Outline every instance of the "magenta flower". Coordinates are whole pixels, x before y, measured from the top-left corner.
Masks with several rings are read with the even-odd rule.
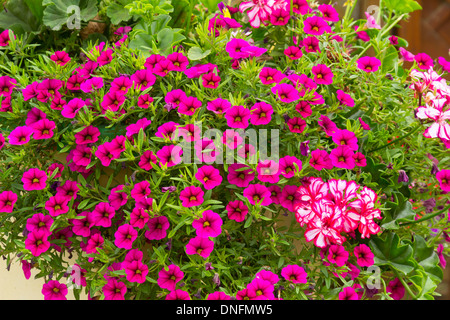
[[[50,280],[44,284],[41,292],[44,296],[44,300],[67,300],[66,295],[67,297],[68,290],[67,285],[56,280]]]
[[[393,298],[395,300],[400,300],[404,297],[405,293],[405,289],[403,285],[399,279],[397,278],[393,279],[395,280],[390,281],[387,287],[386,288],[386,292],[389,293],[390,293],[391,298]]]
[[[252,205],[254,205],[258,204],[262,206],[267,206],[271,204],[272,202],[271,197],[271,193],[267,188],[266,186],[259,184],[251,184],[243,190],[243,194],[249,201]]]
[[[287,103],[293,102],[299,99],[300,97],[298,92],[295,87],[289,84],[284,83],[280,83],[271,88],[272,93],[277,95],[280,100],[281,101]]]
[[[147,265],[139,261],[135,260],[131,262],[126,264],[124,268],[125,269],[126,277],[127,281],[132,282],[139,283],[143,283],[146,281],[146,277],[149,271]]]
[[[132,198],[136,201],[140,200],[142,198],[146,198],[150,195],[151,191],[150,186],[150,182],[146,180],[143,180],[143,181],[136,183],[133,187],[130,194]]]
[[[70,201],[71,199],[75,199],[77,198],[77,194],[79,190],[78,184],[76,181],[66,180],[63,185],[57,187],[56,190],[56,195],[60,196],[65,197]]]
[[[61,112],[61,115],[66,118],[73,119],[79,111],[80,109],[86,105],[86,102],[79,98],[73,98],[65,105],[64,106]]]
[[[208,294],[206,301],[207,300],[231,300],[231,296],[228,295],[221,291],[215,291],[215,292]]]
[[[107,202],[101,202],[97,204],[92,212],[92,218],[95,222],[95,226],[99,226],[107,228],[111,226],[111,221],[113,217],[114,217],[116,212],[114,208]]]
[[[25,242],[25,248],[31,251],[32,256],[39,256],[50,248],[50,242],[48,241],[49,233],[44,230],[34,230],[28,234],[26,239]]]
[[[273,11],[272,5],[274,1],[268,0],[260,0],[256,1],[245,1],[240,3],[239,8],[239,12],[243,13],[248,10],[247,15],[248,15],[251,26],[255,28],[259,28],[261,23],[266,23],[270,18],[270,16]]]
[[[10,30],[12,33],[12,30],[6,29],[0,33],[0,46],[8,46],[11,39],[10,38],[9,34]],[[15,38],[16,38],[15,34],[14,37]]]
[[[268,67],[263,67],[259,73],[259,77],[261,81],[264,85],[270,85],[268,84],[278,83],[285,78],[285,75],[280,71],[276,69]]]
[[[346,145],[341,145],[330,151],[330,158],[334,167],[347,169],[352,170],[355,166],[354,153],[352,149]]]
[[[85,145],[77,145],[72,151],[72,159],[73,161],[76,165],[85,167],[89,165],[91,161],[92,154],[91,149]]]
[[[201,167],[200,167],[195,175],[196,179],[201,182],[206,190],[210,190],[220,185],[222,181],[222,177],[219,170],[209,165],[205,165]]]
[[[218,115],[222,115],[226,113],[232,106],[230,102],[227,100],[219,98],[215,98],[217,99],[211,101],[207,103],[207,110],[211,111],[216,114]]]
[[[239,133],[239,132],[232,129],[226,129],[224,133],[223,132],[222,141],[224,145],[225,145],[232,150],[237,149],[238,146],[242,144],[243,140],[243,139]]]
[[[323,169],[332,169],[333,165],[328,153],[324,150],[317,149],[311,152],[311,154],[310,165],[315,169],[319,171]]]
[[[120,207],[121,207],[127,203],[128,196],[126,192],[121,192],[123,189],[124,185],[119,185],[113,188],[112,188],[108,197],[108,200],[112,207],[116,210],[120,209]]]
[[[354,254],[357,259],[357,264],[361,267],[369,267],[373,265],[374,263],[374,255],[371,250],[368,246],[364,244],[360,244],[354,248]]]
[[[334,76],[330,68],[323,64],[318,64],[312,68],[312,72],[315,76],[314,81],[318,84],[320,84],[329,85],[333,83],[333,76]]]
[[[270,16],[270,21],[272,24],[273,25],[286,25],[289,21],[290,17],[290,13],[288,10],[278,9],[276,10],[274,10]]]
[[[183,53],[179,52],[176,52],[169,54],[167,57],[168,60],[171,61],[174,67],[173,70],[176,71],[181,72],[185,71],[187,67],[189,64],[189,62],[187,58]]]
[[[88,126],[87,126],[82,130],[76,133],[75,132],[74,138],[75,136],[75,142],[77,145],[81,145],[85,144],[94,143],[98,141],[98,137],[100,136],[100,132],[98,128],[90,125]]]
[[[440,187],[442,191],[446,192],[450,192],[450,170],[446,169],[444,170],[440,170],[440,171],[436,173],[436,178],[439,182]]]
[[[353,99],[350,94],[346,94],[345,92],[341,90],[337,90],[337,98],[341,105],[344,105],[350,107],[354,107],[355,103]]]
[[[103,97],[103,99],[100,105],[101,105],[103,112],[105,112],[108,110],[110,110],[116,113],[119,109],[124,103],[126,99],[125,95],[119,91],[108,91]]]
[[[280,172],[281,175],[288,179],[293,177],[298,170],[302,170],[302,161],[293,156],[285,156],[279,160]],[[296,168],[295,164],[297,165],[298,169]]]
[[[433,60],[428,54],[424,53],[418,53],[418,54],[414,56],[414,59],[420,69],[425,70],[427,70],[434,67],[434,63]]]
[[[259,278],[260,279],[265,280],[274,285],[277,283],[278,283],[279,279],[278,275],[268,270],[262,269],[262,270],[255,274],[255,278]]]
[[[41,213],[36,213],[31,217],[27,219],[26,228],[27,230],[31,232],[36,230],[39,231],[43,231],[50,235],[50,229],[52,225],[54,220],[49,216],[45,215]]]
[[[238,106],[234,106],[227,110],[227,111],[224,116],[227,121],[227,125],[231,128],[239,128],[244,129],[248,127],[249,123],[249,119],[251,118],[251,111],[243,106],[239,105]]]
[[[191,116],[195,114],[196,110],[200,108],[202,106],[202,102],[195,97],[193,96],[188,96],[186,97],[182,97],[182,98],[178,106],[178,107],[177,111],[182,114]]]
[[[115,239],[114,244],[119,248],[127,249],[128,250],[132,248],[132,244],[135,239],[137,238],[138,234],[138,232],[129,224],[123,224],[118,228],[114,235]]]
[[[175,137],[175,132],[180,124],[172,121],[171,121],[164,123],[158,127],[156,133],[155,131],[155,136],[161,138],[165,140],[173,140]]]
[[[256,296],[256,292],[247,288],[244,288],[236,293],[236,300],[256,300],[259,298]]]
[[[265,102],[258,102],[253,105],[253,106],[251,110],[251,115],[250,122],[254,125],[264,125],[269,124],[271,120],[271,116],[274,112],[273,107],[269,104]]]
[[[136,207],[131,211],[130,216],[130,223],[134,228],[143,229],[148,222],[149,220],[149,215],[145,209]]]
[[[345,265],[347,261],[349,256],[349,252],[347,252],[343,246],[339,245],[331,245],[328,250],[329,254],[328,255],[328,260],[330,263],[334,263],[339,267],[341,267]]]
[[[187,98],[187,96],[185,92],[183,90],[179,89],[175,89],[173,90],[168,92],[165,97],[165,102],[170,105],[174,108],[177,108],[181,102],[183,100]]]
[[[63,66],[67,64],[71,59],[67,52],[63,51],[57,51],[55,52],[50,57],[50,59],[60,66]]]
[[[336,132],[338,129],[335,123],[328,118],[328,117],[324,115],[320,115],[318,123],[319,125],[324,131],[328,136],[332,136],[334,132]]]
[[[219,214],[211,210],[207,210],[203,212],[203,213],[201,218],[195,219],[193,220],[192,225],[196,231],[197,236],[204,237],[216,237],[220,235],[222,231],[221,225],[222,227],[223,222]]]
[[[305,50],[305,51],[309,53],[314,52],[320,52],[319,44],[319,40],[314,36],[309,36],[305,38],[304,38],[302,42],[303,47]]]
[[[71,219],[72,225],[72,229],[73,233],[79,236],[85,237],[89,237],[91,234],[91,230],[95,225],[95,221],[92,212],[88,211],[84,211],[78,214],[77,215],[77,219]]]
[[[321,12],[325,21],[338,22],[339,20],[339,15],[335,8],[333,6],[326,4],[321,4],[317,9]]]
[[[312,12],[312,8],[309,5],[307,1],[308,0],[294,0],[293,3],[293,12],[297,14],[305,15]]]
[[[9,144],[14,145],[21,145],[25,144],[29,142],[32,134],[34,132],[32,128],[27,126],[18,126],[11,131],[8,137],[9,141]]]
[[[147,223],[147,225],[149,229],[145,231],[145,237],[149,240],[160,240],[166,237],[167,235],[167,229],[169,228],[170,224],[168,219],[164,216],[158,216],[151,218]]]
[[[53,130],[54,130],[56,126],[55,122],[47,119],[43,119],[31,124],[31,128],[33,129],[33,134],[34,132],[33,138],[37,140],[46,139],[53,137]]]
[[[356,152],[353,157],[355,161],[355,164],[356,166],[365,167],[367,164],[365,156],[360,152]]]
[[[165,77],[168,73],[175,70],[175,66],[173,65],[172,61],[168,60],[169,59],[165,59],[160,61],[155,64],[152,70],[153,73],[161,77]]]
[[[148,109],[151,104],[154,100],[149,94],[143,94],[138,97],[138,101],[137,103],[138,107],[145,109]]]
[[[291,212],[294,212],[299,203],[301,202],[299,193],[297,192],[298,186],[294,185],[284,185],[281,192],[278,195],[277,199],[282,207]]]
[[[288,125],[290,131],[296,133],[302,133],[305,129],[307,125],[306,121],[299,117],[295,117],[290,119],[289,119],[286,124]]]
[[[250,182],[254,180],[255,174],[252,170],[251,168],[244,164],[238,163],[236,164],[230,164],[228,167],[228,172],[227,179],[229,183],[235,185],[239,187],[246,187],[248,186]]]
[[[442,67],[444,72],[445,71],[450,73],[450,62],[448,61],[443,57],[438,57],[438,62]]]
[[[288,281],[290,281],[294,283],[307,283],[307,274],[303,268],[297,265],[287,265],[282,269],[281,274],[281,276]]]
[[[202,75],[202,83],[203,87],[207,88],[216,89],[219,85],[219,83],[221,79],[221,77],[212,72]]]
[[[157,63],[166,59],[165,57],[159,54],[152,54],[151,56],[147,58],[144,64],[144,67],[151,72]]]
[[[133,141],[134,136],[139,134],[139,131],[142,129],[144,132],[144,136],[145,134],[145,129],[151,124],[151,120],[149,120],[146,118],[142,118],[138,120],[136,121],[138,122],[130,124],[126,128],[126,138],[127,136],[128,140]]]
[[[153,167],[152,163],[153,164],[157,164],[158,160],[158,159],[154,153],[150,150],[146,150],[141,156],[140,159],[139,164],[138,162],[139,167],[147,171],[152,169]]]
[[[105,299],[106,300],[124,300],[124,297],[127,291],[126,285],[122,282],[119,282],[116,278],[110,277],[108,280],[107,284],[104,285],[102,289]]]
[[[24,173],[22,177],[23,186],[24,190],[28,191],[35,190],[41,190],[45,189],[46,185],[47,177],[46,172],[38,169],[36,168],[32,168],[24,172]]]
[[[300,59],[303,55],[303,53],[300,47],[296,46],[290,46],[284,50],[284,54],[290,59],[292,60],[296,60]]]
[[[190,186],[185,188],[185,189],[181,191],[179,196],[183,207],[187,207],[200,206],[203,202],[203,197],[204,193],[202,189],[200,187]]]
[[[146,69],[141,69],[143,70],[137,70],[132,76],[131,74],[130,80],[132,81],[134,89],[142,91],[153,86],[156,81],[156,77],[150,70]]]
[[[186,254],[190,255],[194,255],[197,254],[204,258],[208,258],[214,248],[214,242],[205,237],[196,236],[196,237],[190,239],[187,245],[186,246]]]
[[[331,29],[327,22],[322,18],[318,16],[313,16],[306,18],[304,21],[304,26],[303,31],[308,34],[315,35],[321,35],[325,33],[331,33]]]
[[[400,55],[401,55],[403,60],[410,62],[414,61],[415,55],[405,49],[406,48],[401,47],[399,49]]]
[[[31,271],[32,265],[31,263],[25,260],[21,260],[22,269],[25,277],[27,280],[30,279],[31,275]]]
[[[365,56],[357,60],[357,67],[362,70],[369,73],[370,72],[374,72],[378,70],[381,65],[381,61],[375,57]]]
[[[280,204],[280,197],[282,190],[280,186],[276,185],[271,185],[273,186],[269,186],[268,189],[271,193],[271,197],[272,203],[276,204]]]
[[[0,193],[0,212],[5,213],[11,213],[18,198],[17,194],[11,191],[4,191]]]
[[[300,101],[296,106],[296,111],[300,113],[300,115],[304,118],[306,118],[312,115],[312,111],[310,103],[309,103],[306,101]]]
[[[275,184],[279,181],[280,170],[279,163],[273,160],[261,160],[263,161],[259,161],[257,165],[256,170],[258,174],[258,179],[262,182],[267,182]]]
[[[167,266],[167,271],[165,267],[163,268],[159,271],[158,276],[157,283],[161,289],[167,289],[170,291],[174,291],[176,288],[176,284],[183,279],[184,275],[184,272],[177,266],[173,264]]]
[[[184,291],[180,289],[177,289],[170,292],[167,295],[165,299],[166,300],[191,300],[190,296],[189,296],[188,292]]]
[[[344,287],[342,291],[339,294],[339,300],[359,300],[359,296],[358,295],[353,287]]]
[[[8,76],[0,76],[0,97],[6,97],[11,96],[12,93],[14,88],[16,87],[17,81],[14,79]]]
[[[266,280],[259,278],[254,278],[247,286],[247,290],[254,292],[255,296],[256,296],[254,300],[274,300],[275,297],[273,291],[274,293],[274,285],[270,282]]]
[[[345,129],[338,129],[337,131],[333,133],[332,138],[333,142],[334,142],[339,146],[348,146],[351,150],[356,151],[358,150],[358,141],[356,137],[355,133]]]
[[[68,202],[69,202],[67,198],[63,196],[59,195],[54,195],[56,196],[52,196],[46,201],[45,205],[45,209],[48,210],[50,215],[54,217],[65,213],[69,211]]]
[[[228,218],[237,222],[241,222],[245,220],[246,215],[247,215],[249,210],[247,206],[240,200],[236,200],[228,203],[226,207]]]
[[[181,163],[182,159],[181,158],[183,151],[181,147],[173,145],[168,145],[170,146],[164,146],[159,150],[155,153],[160,162],[161,167],[162,166],[166,165],[167,167],[171,167]]]

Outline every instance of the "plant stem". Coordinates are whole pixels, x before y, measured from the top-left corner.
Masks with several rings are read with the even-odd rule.
[[[399,138],[396,139],[378,148],[373,149],[368,151],[367,154],[383,149],[390,145],[395,143],[411,135],[417,131],[421,126],[422,125],[417,125],[412,131]]]
[[[401,282],[404,287],[408,293],[412,298],[413,300],[417,300],[417,296],[413,293],[408,284],[404,281],[403,277],[399,274],[397,270],[394,269],[394,271],[397,277]]]
[[[414,221],[401,224],[400,225],[400,226],[404,226],[413,224],[420,223],[420,222],[428,220],[445,212],[445,211],[450,209],[450,206],[447,207],[441,210],[431,214],[425,216],[419,219]]]

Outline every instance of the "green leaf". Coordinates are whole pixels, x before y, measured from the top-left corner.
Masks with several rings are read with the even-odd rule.
[[[129,11],[129,10],[125,8],[125,4],[126,5],[132,2],[133,1],[125,0],[119,0],[118,3],[114,2],[108,5],[106,10],[106,14],[110,19],[112,24],[117,25],[124,21],[126,21],[130,20],[132,16]]]
[[[174,37],[174,33],[172,29],[170,28],[164,28],[158,32],[157,37],[158,43],[158,47],[161,53],[165,53],[167,50],[171,49]]]
[[[80,0],[54,0],[50,1],[45,1],[44,4],[48,4],[44,11],[43,18],[43,23],[54,31],[60,31],[65,24],[70,28],[70,24],[74,24],[76,27],[76,21],[81,20],[86,22],[93,18],[97,15],[97,1],[93,0],[83,1],[84,6],[80,6]]]
[[[200,60],[204,58],[210,54],[212,50],[208,50],[204,51],[199,47],[193,47],[189,49],[187,55],[188,53],[188,58],[191,60]]]
[[[443,276],[443,271],[439,265],[440,261],[438,256],[433,247],[428,247],[426,242],[424,238],[418,235],[415,235],[413,244],[414,254],[414,258],[417,262],[424,270],[425,273],[434,281],[438,283],[442,282]]]
[[[398,13],[410,13],[417,10],[422,10],[422,8],[418,2],[413,0],[385,0],[385,2],[384,3],[389,10],[393,10],[397,12]]]
[[[416,214],[412,208],[412,204],[404,198],[404,197],[400,192],[394,195],[397,199],[397,202],[386,202],[386,206],[389,210],[384,211],[384,218],[382,222],[381,226],[386,229],[399,229],[399,222],[403,222],[414,221]]]
[[[10,29],[17,35],[22,34],[25,32],[35,32],[39,31],[40,27],[40,21],[39,16],[36,16],[24,0],[11,0],[13,1],[8,1],[5,7],[6,10],[0,11],[0,29]]]
[[[397,49],[393,46],[388,47],[388,48],[382,61],[382,70],[383,72],[387,72],[394,69],[396,64],[398,63],[398,54]]]
[[[408,244],[402,244],[397,234],[389,232],[384,240],[379,237],[373,237],[369,243],[373,253],[374,253],[374,261],[376,265],[388,265],[401,272],[407,274],[412,271],[413,271],[416,265],[413,259],[413,251],[412,247]]]

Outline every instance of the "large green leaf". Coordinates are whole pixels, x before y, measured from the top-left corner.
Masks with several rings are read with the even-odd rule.
[[[424,270],[425,273],[434,281],[438,283],[442,281],[443,277],[443,271],[439,265],[439,258],[433,247],[428,247],[426,242],[424,238],[418,235],[414,235],[414,240],[413,246],[414,252],[414,258],[417,262]]]
[[[129,21],[132,17],[132,16],[127,8],[125,8],[126,5],[132,2],[132,0],[119,0],[118,3],[114,2],[108,5],[106,12],[106,14],[110,19],[112,24],[117,25],[124,21]]]
[[[393,10],[399,13],[410,13],[417,10],[421,10],[422,8],[418,2],[413,0],[385,0],[385,4],[388,9]]]
[[[61,30],[64,25],[69,25],[69,23],[74,23],[75,19],[86,22],[95,17],[98,11],[97,6],[97,1],[95,0],[82,1],[78,0],[44,0],[44,5],[47,5],[43,14],[43,22],[46,26],[55,31]],[[78,7],[79,13],[77,10]]]
[[[369,243],[373,253],[374,253],[374,261],[376,265],[387,265],[405,274],[407,274],[414,270],[416,264],[413,258],[413,248],[408,244],[403,244],[401,243],[398,235],[393,233],[389,232],[384,239],[377,237],[372,238]]]
[[[35,15],[24,0],[10,0],[6,5],[6,10],[0,11],[0,29],[10,29],[17,35],[23,34],[25,32],[38,32],[40,29],[40,22],[39,17]]]
[[[389,210],[384,211],[384,218],[382,222],[381,226],[386,229],[399,229],[399,222],[403,222],[414,221],[416,214],[413,210],[412,205],[401,193],[396,193],[395,196],[398,202],[386,202],[386,206]]]
[[[193,47],[189,49],[187,54],[189,59],[192,60],[200,60],[204,58],[210,54],[212,50],[208,50],[204,51],[199,47]]]

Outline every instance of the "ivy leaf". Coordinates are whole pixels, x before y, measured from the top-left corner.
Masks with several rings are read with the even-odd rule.
[[[47,0],[42,3],[48,6],[44,9],[43,18],[43,24],[55,31],[61,30],[63,26],[70,23],[74,23],[78,19],[86,22],[95,17],[98,11],[96,6],[97,2],[94,0],[83,1],[83,6],[80,5],[80,0]]]
[[[0,29],[11,29],[17,35],[23,34],[25,32],[38,32],[41,27],[39,22],[40,18],[33,13],[33,12],[23,0],[11,0],[13,1],[8,1],[5,7],[6,10],[0,11]]]
[[[399,13],[410,13],[417,10],[421,10],[422,8],[418,2],[413,0],[385,0],[385,4],[388,9],[396,11]]]
[[[416,264],[413,259],[413,248],[408,244],[402,244],[397,234],[389,232],[384,240],[379,237],[375,237],[370,240],[370,246],[374,254],[374,261],[376,265],[388,265],[401,272],[407,274],[412,271],[413,271],[416,266]]]
[[[414,258],[417,262],[424,270],[425,273],[434,281],[438,283],[442,282],[443,276],[443,271],[439,265],[439,258],[433,247],[428,247],[426,242],[424,238],[418,235],[414,235],[414,240],[413,246],[414,252]]]
[[[410,277],[409,278],[413,283],[420,291],[418,295],[415,297],[419,300],[434,300],[432,293],[434,292],[437,287],[437,285],[426,273],[418,272],[418,274]]]
[[[381,226],[386,229],[390,229],[394,230],[399,228],[399,222],[404,222],[413,221],[416,214],[413,209],[411,203],[405,199],[401,193],[394,194],[397,198],[397,202],[387,202],[385,206],[389,209],[384,212],[385,217],[382,222]]]
[[[188,58],[191,60],[200,60],[204,58],[210,54],[212,50],[208,50],[204,51],[199,47],[193,47],[189,49],[188,54]]]

